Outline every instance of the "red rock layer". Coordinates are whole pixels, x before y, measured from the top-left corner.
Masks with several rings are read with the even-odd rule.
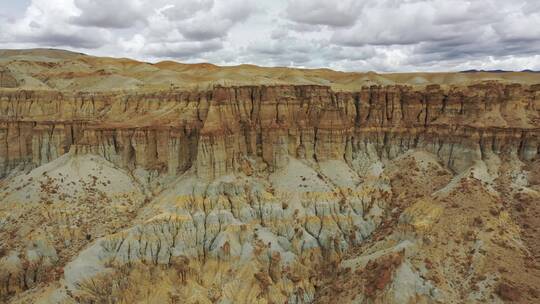
[[[445,89],[433,84],[421,90],[405,86],[380,86],[364,87],[357,93],[334,92],[324,86],[271,86],[215,87],[212,91],[204,92],[107,93],[99,94],[0,90],[0,177],[17,167],[47,163],[73,148],[78,151],[93,151],[121,166],[154,169],[174,175],[194,166],[199,177],[213,178],[239,170],[247,157],[263,160],[271,171],[285,166],[289,156],[316,160],[341,159],[351,162],[362,154],[374,154],[383,158],[392,158],[411,148],[424,148],[435,153],[452,168],[459,170],[487,152],[504,153],[518,153],[522,159],[529,160],[538,156],[540,147],[540,85],[526,86],[515,84],[486,83],[478,85]]]

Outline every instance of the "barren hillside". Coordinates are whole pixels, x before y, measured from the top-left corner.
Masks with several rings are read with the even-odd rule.
[[[127,59],[99,58],[61,50],[0,50],[0,302],[9,303],[535,303],[540,302],[540,73],[446,73],[378,74],[247,66],[221,67],[208,64],[183,64],[169,61],[152,64]]]
[[[80,91],[88,91],[95,92],[117,90],[155,90],[172,89],[207,90],[216,85],[236,86],[253,85],[319,85],[328,86],[337,91],[356,91],[364,85],[393,85],[397,84],[423,87],[430,84],[438,84],[443,86],[458,85],[468,85],[490,80],[507,83],[535,84],[540,82],[540,73],[526,72],[513,72],[499,73],[491,72],[463,73],[391,73],[379,74],[372,72],[363,73],[334,71],[327,69],[298,69],[282,67],[261,67],[253,65],[221,66],[206,63],[198,64],[187,64],[171,61],[164,61],[153,64],[124,58],[95,57],[79,53],[53,49],[32,49],[30,50],[0,50],[0,80],[0,87],[17,87],[23,89],[34,89]],[[13,85],[12,81],[6,80],[15,78],[17,85]]]

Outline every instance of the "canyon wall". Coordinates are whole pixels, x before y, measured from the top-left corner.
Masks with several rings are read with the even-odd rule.
[[[536,232],[539,228],[537,202],[540,197],[539,159],[540,137],[540,87],[490,82],[471,86],[447,87],[370,86],[351,92],[338,92],[323,86],[266,86],[216,87],[208,91],[156,91],[81,93],[0,89],[0,228],[0,274],[0,302],[12,303],[82,303],[135,302],[143,298],[152,303],[430,303],[492,302],[509,298],[500,289],[522,294],[520,303],[532,303],[538,286]]]
[[[198,92],[166,91],[150,93],[75,93],[5,89],[0,92],[0,178],[14,170],[46,164],[73,149],[77,151],[91,151],[124,168],[141,168],[176,175],[194,167],[198,176],[210,179],[236,171],[251,172],[249,158],[261,160],[270,172],[286,165],[289,155],[301,159],[316,160],[343,159],[354,168],[361,166],[357,159],[390,159],[412,148],[423,148],[437,155],[441,161],[456,171],[462,170],[488,151],[498,153],[516,153],[522,160],[530,160],[540,152],[540,85],[527,86],[516,84],[485,83],[464,87],[443,88],[434,84],[421,89],[404,86],[379,86],[363,87],[357,92],[335,92],[325,86],[266,86],[214,87],[212,91]]]
[[[18,87],[18,83],[17,81],[10,72],[10,71],[1,67],[0,68],[0,88],[14,88]]]

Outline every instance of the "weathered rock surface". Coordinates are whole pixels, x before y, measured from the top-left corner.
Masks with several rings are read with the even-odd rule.
[[[0,301],[15,303],[132,303],[144,301],[152,303],[446,303],[514,301],[532,304],[538,297],[539,277],[538,246],[530,235],[540,224],[523,214],[526,210],[533,216],[539,213],[540,183],[537,172],[540,147],[540,86],[490,82],[468,86],[366,86],[350,92],[337,92],[326,86],[304,85],[217,87],[206,91],[107,92],[79,93],[9,89],[0,90],[0,239]]]
[[[15,88],[19,85],[15,77],[11,74],[9,70],[4,68],[0,67],[0,88]]]
[[[28,164],[39,165],[44,164],[68,152],[72,145],[83,146],[122,167],[166,170],[174,176],[195,164],[199,176],[212,178],[238,171],[248,157],[260,157],[271,171],[286,165],[287,156],[310,160],[338,159],[353,162],[354,155],[375,153],[378,158],[393,158],[412,148],[423,148],[437,155],[443,162],[456,171],[466,168],[488,151],[497,153],[513,151],[523,160],[535,159],[540,146],[539,131],[540,88],[533,86],[490,84],[441,90],[438,86],[429,86],[422,91],[403,86],[365,87],[356,93],[333,92],[328,87],[312,86],[239,87],[233,88],[216,87],[212,91],[191,93],[174,91],[140,94],[72,94],[40,91],[3,91],[0,96],[0,142],[4,143],[0,151],[0,175],[5,176],[13,169]]]

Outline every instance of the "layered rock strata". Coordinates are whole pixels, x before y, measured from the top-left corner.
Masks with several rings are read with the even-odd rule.
[[[424,90],[414,90],[407,86],[365,87],[356,93],[333,92],[327,87],[311,86],[238,87],[234,88],[217,87],[210,92],[163,92],[148,94],[69,94],[57,92],[2,91],[0,101],[0,175],[4,176],[19,166],[44,164],[68,152],[72,145],[83,146],[122,167],[139,167],[164,171],[176,175],[195,165],[198,175],[213,178],[242,169],[245,157],[260,157],[271,171],[284,166],[288,155],[302,159],[343,159],[352,164],[356,154],[373,154],[380,158],[392,158],[412,148],[422,147],[436,154],[453,169],[459,170],[469,166],[472,160],[481,158],[486,151],[498,153],[511,150],[527,161],[539,154],[539,128],[540,86],[490,84],[442,89],[438,86],[429,86]]]
[[[519,217],[511,217],[512,208],[534,210],[533,200],[540,198],[537,175],[540,141],[540,87],[490,83],[465,87],[442,88],[434,85],[419,89],[404,86],[365,86],[357,92],[335,92],[323,86],[216,87],[205,92],[94,93],[0,90],[0,234],[0,260],[0,301],[15,303],[95,303],[144,301],[158,303],[327,303],[337,301],[345,303],[456,303],[507,299],[519,290],[524,293],[516,301],[523,303],[533,299],[538,275],[534,260],[534,243],[518,228]],[[506,270],[509,264],[519,268],[519,277]],[[524,231],[537,224],[527,221]]]
[[[18,87],[18,82],[16,79],[9,70],[4,68],[0,67],[0,88],[14,88]]]

